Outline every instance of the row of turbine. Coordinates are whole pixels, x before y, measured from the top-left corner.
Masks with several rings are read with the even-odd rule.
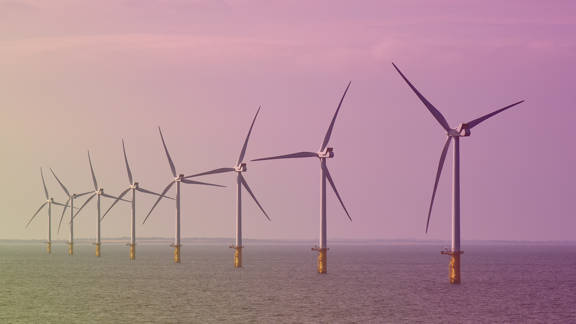
[[[163,147],[168,160],[173,178],[160,194],[140,187],[133,181],[123,140],[123,152],[130,186],[117,196],[107,195],[97,184],[89,153],[88,155],[94,187],[94,191],[77,194],[71,194],[51,169],[52,173],[68,197],[66,203],[55,202],[49,195],[41,172],[46,201],[36,212],[27,225],[35,218],[45,205],[48,205],[48,214],[50,223],[52,203],[64,207],[60,221],[60,225],[67,208],[70,207],[70,231],[69,254],[73,254],[73,220],[92,198],[97,197],[98,235],[96,245],[96,255],[100,256],[100,222],[109,211],[120,201],[131,202],[131,229],[130,258],[135,259],[135,205],[136,191],[157,196],[157,199],[144,220],[144,224],[154,209],[163,198],[175,200],[176,208],[176,230],[174,242],[174,261],[180,264],[180,183],[214,186],[221,186],[209,183],[191,180],[196,177],[229,172],[236,172],[237,187],[236,218],[236,239],[234,247],[234,267],[242,267],[242,186],[246,189],[268,220],[270,219],[241,174],[247,170],[244,160],[249,138],[260,109],[259,107],[253,120],[236,164],[232,167],[225,167],[187,176],[177,173],[160,129],[159,131]],[[429,206],[426,227],[427,233],[437,187],[448,149],[454,139],[453,171],[452,240],[451,250],[441,252],[451,256],[449,270],[450,282],[454,284],[460,283],[460,255],[463,253],[460,248],[460,184],[459,180],[460,168],[459,138],[469,136],[473,127],[498,114],[523,102],[519,101],[466,123],[462,123],[456,128],[451,128],[445,118],[412,84],[394,63],[392,63],[395,69],[446,132],[448,137],[442,150]],[[352,220],[337,189],[326,164],[328,158],[334,158],[333,148],[328,146],[335,122],[350,85],[348,83],[330,123],[319,150],[315,152],[308,151],[256,159],[251,161],[316,157],[320,160],[321,176],[320,232],[319,245],[312,249],[318,251],[317,271],[322,274],[327,273],[327,267],[326,188],[327,180],[349,219]],[[114,200],[104,215],[100,216],[100,196]],[[80,208],[74,208],[74,199],[92,193]],[[176,193],[175,198],[165,196],[175,183]],[[131,201],[122,199],[129,191],[133,192]],[[49,225],[48,253],[50,252],[51,240],[51,226]]]
[[[122,139],[122,149],[129,183],[129,187],[116,196],[104,193],[104,189],[98,186],[89,151],[88,158],[94,189],[83,193],[71,193],[68,189],[50,168],[50,171],[68,198],[65,203],[57,202],[49,195],[42,170],[41,175],[46,200],[38,209],[27,223],[26,228],[32,222],[44,207],[48,205],[48,243],[47,250],[51,254],[52,234],[51,224],[53,219],[51,215],[52,205],[63,206],[58,228],[59,231],[67,209],[70,208],[70,237],[68,243],[68,255],[74,255],[74,220],[89,202],[96,197],[97,221],[96,257],[101,255],[101,222],[111,209],[120,201],[131,202],[131,224],[130,259],[135,259],[136,233],[136,205],[136,191],[158,197],[143,221],[145,223],[161,200],[165,198],[174,200],[176,206],[174,243],[170,246],[174,247],[174,262],[181,263],[181,250],[180,219],[181,215],[180,202],[181,197],[180,190],[181,183],[223,187],[219,185],[192,180],[192,178],[208,175],[232,172],[236,172],[236,235],[234,249],[234,267],[242,267],[242,187],[247,191],[267,219],[271,219],[255,196],[242,173],[248,171],[244,160],[249,140],[257,117],[260,111],[260,106],[253,119],[238,158],[233,167],[224,167],[196,174],[189,175],[179,174],[172,159],[160,128],[158,128],[163,148],[167,158],[173,178],[161,193],[142,188],[134,181],[127,155],[124,141]],[[326,209],[325,178],[329,181],[335,193],[345,210],[346,214],[350,217],[336,188],[325,163],[326,158],[333,157],[332,148],[327,147],[337,115],[351,83],[349,83],[341,99],[325,137],[319,152],[301,152],[285,156],[257,159],[252,161],[271,159],[317,156],[321,161],[323,185],[322,190],[322,227],[320,243],[317,249],[322,257],[322,273],[326,273]],[[101,214],[101,197],[114,200],[105,212]],[[74,207],[74,200],[87,195],[90,195],[79,208]],[[168,197],[167,193],[176,184],[176,191],[175,198]],[[123,199],[130,190],[132,194],[130,200]]]

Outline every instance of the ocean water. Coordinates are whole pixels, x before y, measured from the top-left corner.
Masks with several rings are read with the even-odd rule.
[[[68,257],[64,243],[54,245],[52,255],[46,255],[44,245],[37,243],[1,243],[0,248],[0,323],[291,323],[547,323],[576,323],[576,245],[525,244],[475,245],[464,246],[465,253],[462,257],[462,285],[448,284],[448,257],[439,253],[441,247],[434,244],[406,245],[332,245],[328,255],[328,275],[320,275],[315,272],[316,254],[306,245],[248,245],[244,250],[244,269],[233,269],[233,250],[223,245],[184,245],[181,265],[172,263],[172,249],[164,244],[138,245],[136,261],[128,260],[128,248],[120,245],[104,245],[101,258],[94,257],[94,247],[86,244],[76,246],[76,256]]]

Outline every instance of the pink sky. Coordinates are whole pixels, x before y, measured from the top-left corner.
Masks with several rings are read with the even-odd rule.
[[[462,140],[462,239],[571,240],[576,223],[575,153],[576,5],[573,1],[480,1],[476,2],[430,1],[292,1],[285,3],[266,1],[99,1],[80,4],[76,1],[0,1],[0,149],[3,153],[0,171],[0,238],[45,239],[45,214],[25,231],[24,224],[43,200],[38,167],[52,167],[73,192],[91,189],[86,150],[90,148],[100,184],[110,193],[119,193],[127,184],[119,140],[124,137],[135,177],[145,186],[160,191],[171,178],[155,127],[161,126],[178,169],[187,174],[234,164],[256,108],[263,105],[247,153],[248,159],[318,148],[347,81],[353,80],[331,140],[336,156],[328,164],[354,221],[350,223],[329,191],[329,238],[381,238],[450,239],[450,160],[441,179],[429,234],[423,232],[438,158],[445,138],[441,128],[391,67],[393,60],[453,126],[524,98],[527,102],[475,128],[471,137]],[[245,238],[318,239],[319,164],[312,159],[250,163],[246,178],[273,220],[268,224],[251,201],[245,200]],[[234,225],[234,176],[222,175],[204,179],[230,186],[226,189],[183,187],[183,236],[232,237]],[[137,236],[173,236],[173,205],[163,201],[146,225],[137,227]],[[106,237],[129,236],[128,207],[120,207],[103,222],[103,232]],[[79,237],[95,237],[94,207],[81,214],[77,227]],[[142,197],[137,216],[141,221],[154,200]],[[48,185],[56,198],[64,199],[54,180],[48,176]],[[55,238],[68,238],[64,229]]]

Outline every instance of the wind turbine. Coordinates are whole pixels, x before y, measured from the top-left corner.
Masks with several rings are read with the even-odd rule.
[[[129,187],[122,192],[111,205],[106,211],[102,217],[102,220],[108,213],[116,204],[120,200],[130,191],[132,192],[131,207],[131,238],[129,246],[130,246],[130,259],[134,261],[135,257],[136,233],[135,223],[136,211],[136,191],[152,195],[160,196],[161,195],[143,188],[139,187],[139,183],[134,181],[129,164],[127,159],[125,147],[124,140],[122,140],[122,145],[125,162],[129,183]],[[167,197],[166,198],[172,199],[174,198]]]
[[[232,172],[236,172],[236,198],[237,196],[236,205],[236,236],[235,245],[230,247],[235,249],[234,258],[234,264],[235,268],[242,267],[242,202],[241,195],[242,194],[242,185],[251,196],[266,218],[270,221],[270,219],[268,215],[256,198],[242,174],[242,173],[247,171],[246,163],[243,162],[249,139],[251,133],[256,119],[261,108],[259,107],[254,117],[238,159],[234,167],[230,168],[221,168],[185,177],[187,179],[194,177],[213,174]]]
[[[460,267],[460,255],[464,252],[460,250],[460,149],[459,138],[471,135],[471,129],[488,119],[525,101],[523,100],[517,102],[475,119],[466,123],[462,123],[455,129],[451,128],[445,118],[410,82],[395,64],[391,63],[400,75],[422,102],[446,132],[447,139],[442,150],[437,171],[428,214],[426,228],[426,234],[428,230],[431,213],[437,187],[446,156],[451,141],[454,140],[453,162],[452,209],[452,241],[450,251],[444,251],[440,252],[450,256],[449,275],[451,284],[458,284],[461,282]]]
[[[91,195],[90,195],[76,212],[73,218],[76,218],[82,209],[95,197],[97,197],[97,242],[95,243],[96,249],[96,256],[100,258],[101,252],[101,197],[112,199],[117,199],[117,197],[104,193],[104,189],[98,186],[89,151],[88,152],[88,157],[92,179],[93,180],[94,190]]]
[[[70,223],[69,221],[70,229],[70,240],[68,243],[69,246],[68,251],[69,256],[74,254],[73,243],[74,245],[74,229],[73,225],[74,213],[74,201],[75,199],[86,195],[91,193],[91,191],[86,192],[78,194],[74,193],[71,194],[61,181],[59,179],[51,168],[49,169],[65,193],[68,197],[68,200],[67,200],[63,210],[61,216],[59,223],[58,230],[59,232],[61,226],[64,215],[69,204],[70,206]]]
[[[176,183],[176,199],[175,234],[174,244],[170,246],[174,247],[174,263],[181,263],[181,257],[180,250],[181,246],[180,229],[180,189],[181,183],[189,184],[208,185],[208,186],[225,187],[220,185],[190,180],[186,178],[184,174],[177,174],[175,166],[166,146],[160,127],[158,127],[163,146],[170,166],[171,172],[174,178],[170,182],[165,188],[160,195],[148,213],[142,224],[144,224],[160,201],[171,187]]]
[[[51,254],[52,234],[51,229],[52,231],[51,223],[52,225],[52,205],[67,206],[58,202],[54,201],[54,198],[50,197],[46,186],[42,168],[40,170],[46,200],[37,210],[26,224],[25,227],[26,229],[46,205],[48,206],[48,233],[47,250],[48,254]]]
[[[256,159],[251,161],[257,161],[277,159],[300,158],[317,157],[320,161],[321,172],[320,185],[321,183],[320,198],[321,202],[320,207],[320,222],[321,228],[320,233],[319,246],[312,249],[318,252],[318,262],[317,269],[318,273],[323,274],[327,273],[327,227],[326,194],[326,179],[329,182],[334,192],[350,221],[352,220],[337,190],[326,164],[326,159],[334,157],[333,148],[328,146],[335,122],[343,101],[350,86],[351,82],[349,82],[342,96],[338,106],[326,133],[324,139],[318,152],[299,152],[291,154]]]

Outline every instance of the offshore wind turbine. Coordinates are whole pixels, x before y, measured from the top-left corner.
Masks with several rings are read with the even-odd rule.
[[[270,219],[268,215],[256,198],[245,179],[242,173],[247,171],[246,163],[243,162],[250,136],[256,119],[261,108],[259,107],[254,117],[248,133],[246,137],[238,159],[234,167],[228,167],[220,168],[185,177],[187,179],[194,177],[213,174],[232,172],[236,172],[236,234],[235,245],[230,247],[235,249],[234,258],[234,267],[238,268],[242,267],[242,200],[241,196],[242,192],[242,186],[246,189],[262,212],[266,218],[270,221]]]
[[[97,197],[97,214],[96,212],[97,220],[97,242],[95,243],[96,249],[95,253],[97,257],[101,257],[101,196],[110,199],[116,199],[117,197],[104,193],[104,189],[98,186],[89,151],[88,152],[88,158],[94,189],[92,193],[75,213],[74,218],[76,218],[82,209],[95,197]]]
[[[39,207],[27,223],[26,222],[25,228],[27,228],[40,212],[47,204],[48,208],[48,233],[47,250],[48,254],[51,254],[52,234],[52,226],[51,228],[52,220],[52,205],[67,206],[63,204],[55,201],[54,198],[50,197],[48,190],[46,186],[45,180],[43,176],[43,171],[41,167],[40,170],[44,192],[46,199],[44,203]]]
[[[135,223],[136,211],[136,191],[148,194],[157,196],[161,196],[161,195],[146,189],[140,187],[138,182],[134,181],[130,167],[128,161],[125,148],[124,140],[122,140],[122,146],[125,163],[126,168],[129,182],[129,187],[122,192],[111,205],[106,211],[102,217],[102,220],[108,213],[116,204],[120,200],[130,191],[132,192],[131,207],[131,237],[129,245],[130,247],[130,259],[135,260],[136,231]],[[174,198],[167,197],[166,198],[172,199]]]
[[[208,185],[206,186],[226,187],[220,185],[196,181],[190,180],[183,174],[177,174],[175,166],[166,146],[160,127],[158,128],[163,146],[165,152],[170,166],[171,172],[174,178],[170,182],[165,188],[157,199],[144,220],[143,223],[144,224],[160,201],[172,186],[176,183],[176,193],[175,200],[176,204],[175,227],[175,235],[174,244],[170,245],[174,248],[174,263],[181,263],[181,255],[180,250],[181,246],[180,227],[180,217],[181,213],[180,206],[180,191],[181,183],[189,184]]]
[[[73,256],[74,252],[73,246],[74,242],[74,229],[73,225],[74,213],[74,201],[75,199],[86,195],[91,193],[91,191],[86,192],[78,194],[74,193],[70,193],[64,185],[59,179],[51,168],[49,169],[65,193],[68,197],[68,200],[67,200],[63,210],[61,216],[59,223],[58,230],[59,232],[61,226],[64,215],[69,204],[70,206],[70,223],[69,221],[70,229],[70,239],[68,243],[68,254]]]
[[[392,63],[394,67],[400,75],[422,102],[446,132],[447,139],[442,150],[436,176],[427,218],[426,229],[426,234],[428,231],[431,213],[437,187],[444,163],[448,149],[452,140],[454,140],[453,160],[452,209],[452,241],[450,250],[440,252],[451,257],[449,267],[450,284],[460,284],[461,280],[460,267],[460,256],[463,252],[460,248],[460,142],[459,144],[460,137],[466,137],[471,135],[471,129],[488,119],[525,101],[522,100],[482,116],[466,123],[462,123],[455,129],[451,128],[445,118],[411,83],[394,63]]]
[[[318,273],[323,274],[327,273],[327,221],[326,198],[326,179],[329,182],[334,192],[350,221],[352,220],[337,190],[326,164],[328,158],[334,158],[333,148],[328,146],[335,122],[338,114],[351,83],[349,82],[342,96],[326,133],[324,139],[318,152],[300,152],[284,155],[255,159],[251,161],[257,161],[277,159],[302,158],[315,157],[319,158],[320,162],[321,172],[320,182],[321,186],[320,195],[320,231],[319,246],[312,249],[318,252],[318,262],[317,269]]]

